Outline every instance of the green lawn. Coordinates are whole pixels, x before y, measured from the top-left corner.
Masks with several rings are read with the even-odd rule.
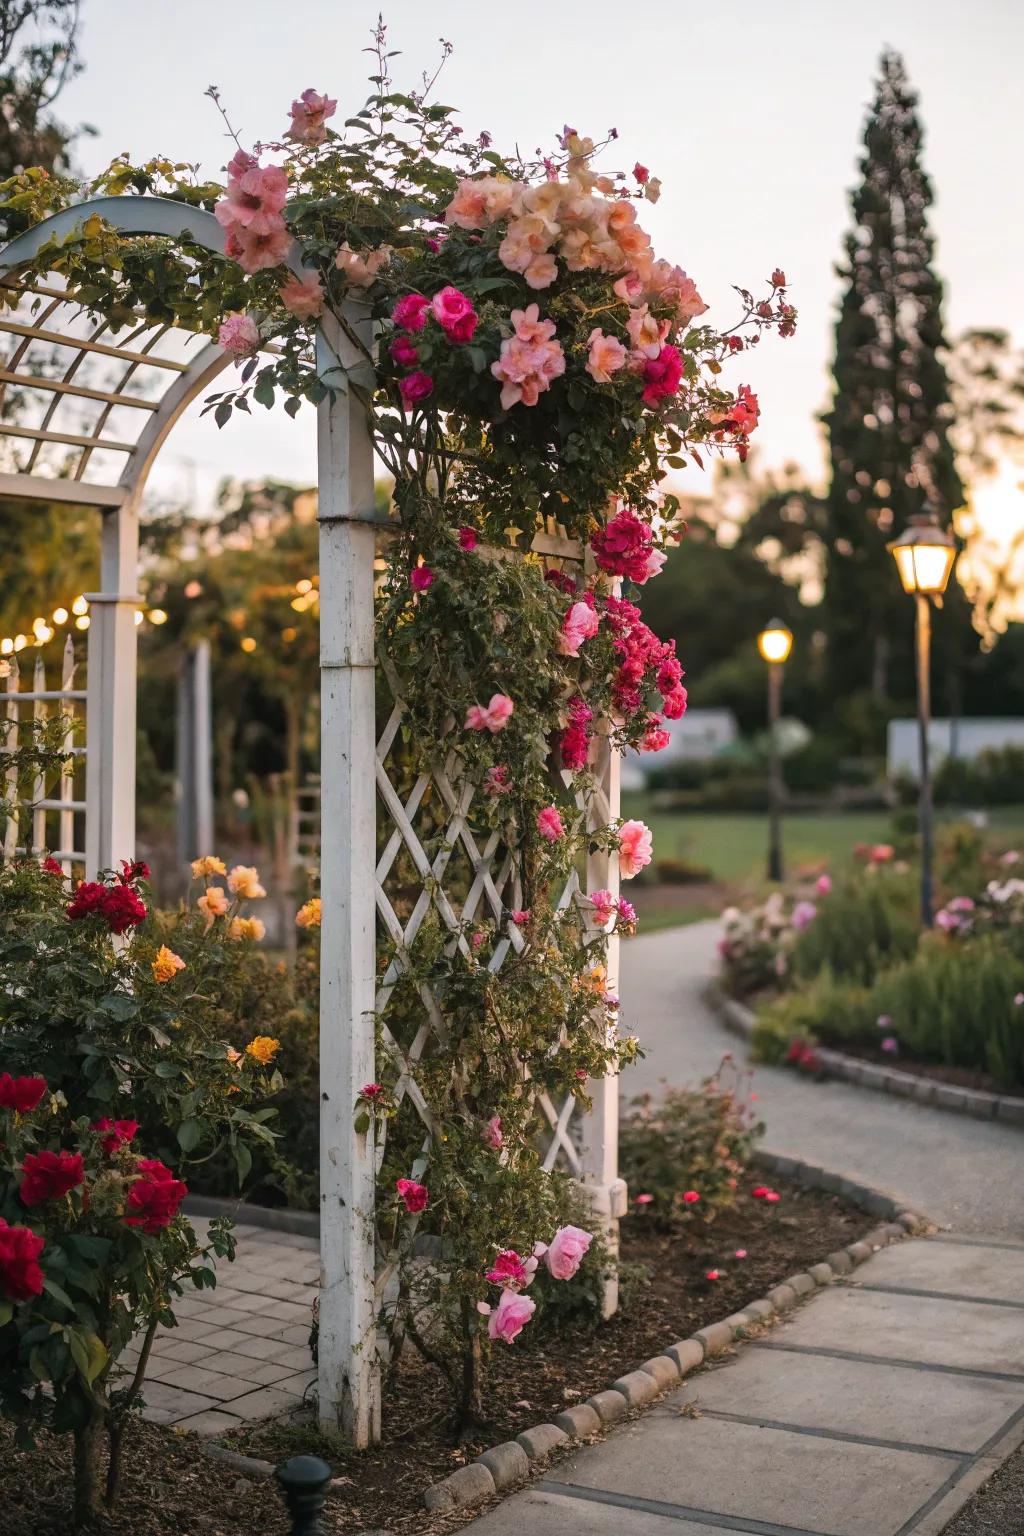
[[[650,796],[644,792],[629,792],[622,795],[622,815],[644,819],[653,832],[655,858],[679,858],[708,868],[716,881],[729,884],[756,882],[763,878],[767,852],[768,824],[766,815],[691,812],[673,813],[652,809]],[[836,868],[849,860],[854,844],[891,841],[891,821],[886,811],[872,812],[804,814],[788,816],[783,823],[784,858],[790,871],[802,864],[824,862]],[[989,828],[1004,842],[1011,842],[1015,833],[1024,840],[1024,806],[1001,807],[989,813]],[[956,819],[952,812],[942,812],[940,819]]]

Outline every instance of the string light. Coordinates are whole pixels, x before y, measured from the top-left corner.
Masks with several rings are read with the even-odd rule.
[[[247,653],[251,653],[255,651],[257,647],[257,642],[255,638],[251,636],[245,636],[240,640],[241,649]]]
[[[53,613],[53,620],[56,625],[63,625],[67,623],[69,615],[68,610],[63,607],[58,607]]]
[[[78,616],[75,621],[75,627],[79,630],[84,631],[88,629],[90,625],[90,617],[86,614]]]
[[[79,595],[73,602],[71,606],[71,611],[74,615],[81,616],[85,615],[88,610],[88,604],[84,595]]]
[[[160,608],[154,608],[149,611],[148,618],[151,623],[158,626],[167,622],[168,615],[166,611]]]

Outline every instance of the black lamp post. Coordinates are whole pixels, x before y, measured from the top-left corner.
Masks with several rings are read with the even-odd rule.
[[[772,619],[758,635],[758,650],[768,666],[769,784],[769,828],[768,879],[780,883],[783,878],[783,866],[781,832],[782,783],[778,731],[780,717],[783,668],[792,647],[792,632],[779,620]]]
[[[931,603],[945,591],[957,554],[956,540],[930,517],[914,518],[904,533],[886,547],[894,556],[904,590],[916,599],[916,665],[920,784],[919,825],[921,848],[921,889],[920,906],[922,926],[930,927],[933,919],[932,865],[933,847],[933,813],[928,734],[931,714],[930,681]]]

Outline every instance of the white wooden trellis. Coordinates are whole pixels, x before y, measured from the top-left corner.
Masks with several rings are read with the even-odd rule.
[[[373,1128],[357,1134],[352,1111],[361,1087],[376,1077],[375,1026],[380,1012],[385,1045],[400,1065],[399,1096],[416,1106],[429,1140],[430,1114],[416,1083],[416,1063],[431,1044],[443,1047],[444,1021],[428,989],[423,988],[424,1023],[404,1056],[387,1027],[386,1008],[410,944],[431,905],[461,945],[461,924],[488,910],[499,926],[516,903],[517,870],[507,855],[496,866],[497,840],[478,845],[465,820],[474,789],[452,778],[452,764],[438,762],[403,803],[388,773],[388,753],[401,723],[400,700],[378,736],[375,728],[374,569],[376,529],[373,449],[364,407],[355,394],[372,386],[370,317],[353,303],[341,318],[325,316],[318,335],[316,367],[332,391],[318,409],[321,653],[321,999],[320,1010],[321,1284],[318,1388],[321,1426],[365,1447],[380,1435],[380,1398],[377,1315],[388,1268],[377,1274],[373,1218],[378,1155]],[[216,344],[143,320],[123,334],[69,302],[59,281],[29,279],[16,309],[0,314],[0,333],[13,337],[13,349],[0,369],[0,391],[7,390],[6,420],[0,414],[0,495],[93,505],[103,514],[101,592],[90,595],[87,719],[86,858],[88,872],[134,854],[135,716],[135,624],[139,504],[149,469],[176,419],[231,361]],[[594,1109],[576,1129],[573,1097],[558,1105],[540,1093],[536,1106],[547,1136],[546,1167],[568,1166],[588,1191],[613,1243],[626,1192],[617,1175],[617,1082],[593,1083]],[[94,213],[126,236],[156,235],[221,253],[225,234],[212,215],[163,198],[99,198],[54,215],[0,251],[0,282],[19,287],[19,271],[50,238],[66,236]],[[415,811],[430,782],[447,814],[446,850],[430,863],[415,832]],[[387,894],[387,874],[402,847],[411,857],[423,887],[404,928]],[[618,758],[600,733],[591,764],[600,783],[594,826],[618,814]],[[471,863],[473,878],[459,914],[443,890],[445,866],[455,849]],[[617,888],[617,858],[598,852],[588,860],[585,889]],[[395,944],[395,960],[377,985],[375,937],[377,912]],[[495,969],[523,938],[506,920],[490,962]],[[555,559],[580,559],[580,548],[542,537],[534,547]],[[609,987],[616,986],[618,942],[611,937],[607,965]],[[378,807],[389,832],[378,864],[376,842]],[[561,896],[562,907],[576,900],[580,883],[574,873]],[[614,1283],[606,1296],[606,1311],[615,1309]],[[97,369],[118,370],[114,379],[95,377]],[[34,416],[23,404],[43,399]]]
[[[74,722],[86,698],[86,690],[74,687],[77,664],[73,639],[68,635],[63,650],[58,678],[52,680],[57,686],[48,686],[44,659],[37,653],[32,668],[30,689],[21,688],[22,665],[17,654],[0,659],[0,704],[5,721],[2,751],[7,756],[17,747],[23,723],[30,716],[36,723],[52,715],[61,715],[69,721],[60,745],[69,762],[56,784],[50,784],[38,773],[23,804],[31,807],[28,844],[18,844],[19,821],[17,810],[7,817],[0,840],[5,859],[26,855],[38,858],[46,852],[59,861],[68,876],[85,865],[84,839],[81,835],[86,806],[83,798],[75,796],[75,779],[80,777],[86,749],[76,738]],[[5,770],[8,802],[18,807],[17,776],[12,765]]]

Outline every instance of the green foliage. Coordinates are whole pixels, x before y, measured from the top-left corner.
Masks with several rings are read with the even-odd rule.
[[[1007,745],[999,748],[987,748],[971,760],[947,756],[938,766],[934,780],[935,803],[965,806],[993,806],[1019,803],[1024,783],[1024,747]]]
[[[817,916],[797,937],[792,950],[792,966],[795,977],[811,978],[826,968],[837,978],[861,985],[870,984],[881,970],[914,952],[918,936],[917,892],[913,876],[868,866],[868,869],[838,881],[828,895],[817,900]]]
[[[640,1197],[636,1210],[663,1229],[676,1228],[695,1218],[708,1222],[734,1202],[739,1179],[749,1165],[756,1142],[765,1131],[746,1098],[750,1074],[740,1074],[727,1056],[714,1076],[705,1080],[699,1089],[670,1088],[657,1103],[649,1092],[633,1100],[633,1111],[620,1127],[620,1169],[635,1201]],[[699,1195],[698,1201],[687,1201],[687,1193]]]
[[[871,1011],[870,989],[845,980],[837,981],[826,969],[811,980],[759,1006],[751,1046],[756,1059],[771,1064],[784,1062],[792,1041],[839,1044],[843,1042],[878,1043],[877,1014]]]

